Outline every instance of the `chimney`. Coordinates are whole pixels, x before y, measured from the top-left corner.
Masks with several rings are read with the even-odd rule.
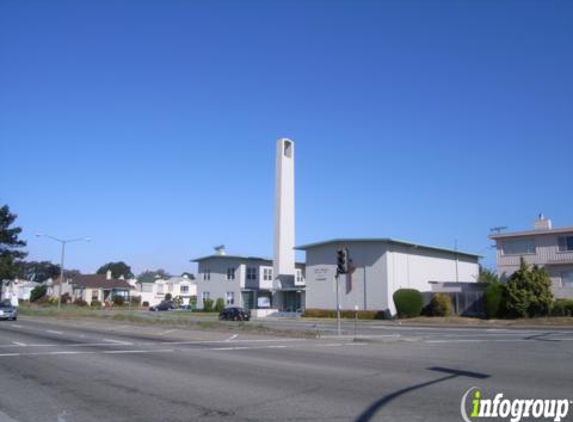
[[[543,214],[544,213],[540,213],[537,219],[534,223],[534,229],[537,230],[548,230],[552,229],[552,223],[550,219],[546,218]]]
[[[106,278],[107,280],[111,280],[112,278],[112,274],[111,270],[108,269],[106,273]]]

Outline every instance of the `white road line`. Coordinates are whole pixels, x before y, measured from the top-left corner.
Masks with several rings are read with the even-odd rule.
[[[158,335],[162,336],[168,334],[172,333],[178,330],[176,329],[169,329],[171,330],[167,330],[160,333]]]
[[[71,355],[101,354],[139,354],[164,353],[173,352],[176,350],[170,349],[160,349],[156,350],[142,350],[100,351],[60,351],[44,352],[22,353],[10,353],[0,354],[0,358],[5,357],[18,357],[41,356],[48,356]]]
[[[253,349],[253,347],[243,346],[237,346],[233,347],[227,347],[211,348],[208,350],[223,351],[242,350],[246,350]]]
[[[50,333],[59,335],[63,335],[63,332],[52,330],[46,330],[47,333]]]
[[[10,325],[14,328],[25,328],[24,326],[17,324],[12,324]]]
[[[129,342],[117,340],[112,339],[108,339],[104,338],[105,339],[101,339],[104,341],[120,345],[132,345],[134,344]]]
[[[238,334],[234,334],[236,335],[233,335],[226,339],[225,341],[229,342],[235,339],[240,335]]]
[[[13,341],[13,344],[17,346],[24,347],[26,346],[26,343],[19,342]]]
[[[102,353],[107,354],[120,354],[139,353],[162,353],[173,352],[176,350],[172,349],[158,349],[156,350],[123,350],[105,351]]]

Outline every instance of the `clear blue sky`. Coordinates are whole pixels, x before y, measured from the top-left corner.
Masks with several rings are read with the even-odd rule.
[[[538,212],[544,212],[558,225],[573,225],[573,2],[569,1],[216,1],[2,1],[0,5],[0,203],[7,203],[19,217],[31,259],[59,261],[58,244],[33,237],[38,231],[62,237],[91,236],[94,242],[70,246],[67,265],[89,273],[107,261],[124,260],[136,270],[161,267],[175,273],[194,269],[188,259],[211,253],[213,245],[224,243],[230,253],[271,256],[272,250],[275,139],[286,135],[296,141],[297,244],[337,237],[390,237],[451,248],[457,238],[460,249],[485,254],[484,265],[495,265],[488,235],[491,226],[506,225],[513,229],[530,228]]]

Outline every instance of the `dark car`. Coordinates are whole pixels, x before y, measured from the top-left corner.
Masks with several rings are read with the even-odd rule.
[[[149,307],[149,310],[152,311],[167,311],[174,310],[175,308],[175,306],[173,302],[162,302],[158,305]]]
[[[249,321],[251,316],[250,311],[244,309],[239,307],[231,307],[223,310],[219,315],[219,320],[224,321]]]
[[[0,320],[9,320],[16,321],[17,319],[17,308],[11,305],[11,303],[6,301],[7,302],[0,302]]]

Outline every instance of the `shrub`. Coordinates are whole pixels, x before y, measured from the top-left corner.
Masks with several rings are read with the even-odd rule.
[[[35,287],[31,292],[30,295],[30,302],[37,302],[40,298],[45,297],[45,296],[47,292],[47,286],[43,285]]]
[[[84,299],[80,298],[76,298],[73,303],[75,306],[84,307],[88,305],[86,301]]]
[[[507,317],[524,317],[545,316],[549,314],[553,301],[553,297],[549,275],[545,269],[542,269],[535,265],[530,269],[525,261],[521,257],[520,269],[513,274],[505,287],[503,292],[504,310]]]
[[[491,270],[487,269],[481,269],[479,275],[477,282],[481,283],[485,283],[489,284],[498,283],[498,278],[495,272]]]
[[[212,312],[213,310],[213,300],[208,298],[207,298],[203,300],[203,311],[206,312]]]
[[[222,312],[225,308],[225,303],[223,299],[218,297],[215,303],[215,312]]]
[[[557,299],[553,304],[551,314],[553,316],[573,316],[573,300],[569,299]]]
[[[142,304],[143,307],[149,307],[149,303],[148,301],[144,301]]]
[[[432,298],[430,304],[431,316],[445,317],[450,316],[452,312],[452,304],[450,296],[448,294],[440,293],[436,293]]]
[[[166,293],[164,299],[165,302],[168,302],[172,300],[172,296],[171,293]]]
[[[393,297],[394,301],[397,311],[399,317],[402,318],[416,317],[420,315],[423,307],[423,299],[422,295],[418,290],[414,289],[399,289],[394,293]]]
[[[176,308],[180,308],[182,306],[183,302],[183,300],[181,296],[176,296],[173,300],[174,304]]]
[[[125,301],[123,297],[121,296],[114,296],[113,300],[113,304],[116,306],[121,306],[123,305]]]
[[[361,320],[366,320],[385,319],[386,315],[383,311],[375,310],[361,310],[357,311],[351,310],[341,310],[341,318],[349,319],[353,319],[356,317]],[[311,318],[336,318],[336,310],[324,309],[305,309],[304,313],[304,317]]]
[[[141,304],[141,296],[130,296],[130,302],[132,306],[140,306]]]
[[[97,307],[97,308],[101,308],[102,305],[100,301],[96,300],[92,300],[90,306],[94,308]]]
[[[72,303],[72,299],[69,293],[64,293],[61,297],[61,303],[63,304],[67,304]]]
[[[489,284],[487,288],[485,289],[483,298],[486,316],[489,318],[495,318],[499,316],[500,312],[500,307],[503,295],[503,285],[499,283],[495,282]]]

